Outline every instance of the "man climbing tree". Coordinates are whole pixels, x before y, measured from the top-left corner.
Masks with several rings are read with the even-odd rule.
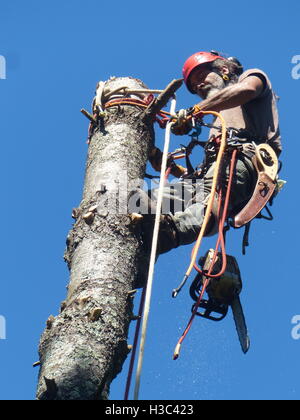
[[[193,128],[193,123],[202,118],[206,110],[219,112],[226,122],[227,129],[230,129],[231,143],[239,148],[229,207],[229,213],[236,213],[241,206],[249,201],[255,188],[257,177],[257,171],[253,164],[252,159],[257,145],[266,144],[270,145],[278,157],[282,150],[275,95],[267,75],[259,69],[251,69],[244,72],[242,66],[238,60],[232,57],[227,59],[213,52],[198,52],[188,58],[183,67],[183,76],[187,88],[192,94],[196,94],[204,100],[188,110],[182,110],[177,113],[172,130],[175,135],[181,135],[188,134]],[[211,192],[221,129],[220,124],[220,119],[216,118],[210,132],[209,138],[205,148],[205,157],[204,161],[198,170],[192,173],[185,174],[181,171],[182,178],[176,186],[167,186],[164,190],[164,198],[172,202],[170,208],[179,208],[184,201],[183,194],[193,188],[193,199],[180,211],[174,211],[162,216],[163,226],[160,233],[158,252],[163,253],[179,246],[192,243],[197,239],[202,225],[208,196]],[[157,148],[152,151],[150,161],[154,169],[160,170],[162,152]],[[217,228],[213,210],[206,231],[206,235],[215,233]],[[147,216],[145,223],[145,236],[150,239],[152,227]],[[229,171],[229,158],[223,170],[228,174],[224,177],[226,183]],[[190,179],[197,180],[196,188],[191,186]],[[156,191],[151,191],[151,198],[155,200],[157,195]],[[149,206],[154,206],[150,201]]]
[[[155,148],[153,124],[161,110],[183,81],[175,81],[156,99],[146,93],[147,89],[139,80],[118,77],[98,86],[93,106],[93,115],[86,113],[91,122],[83,199],[78,208],[73,210],[74,225],[68,236],[65,256],[71,275],[67,298],[61,307],[61,313],[56,318],[50,317],[40,343],[40,371],[37,398],[43,400],[104,399],[108,397],[110,384],[120,370],[129,351],[126,340],[130,321],[137,318],[132,314],[133,289],[144,285],[152,239],[157,197],[157,190],[147,194],[137,187],[142,217],[127,205],[133,194],[132,189],[123,188],[124,173],[130,182],[144,177],[147,158],[156,170],[164,166],[166,154]],[[218,229],[219,211],[217,203],[221,194],[215,184],[232,185],[228,211],[224,209],[224,214],[243,214],[236,221],[236,226],[245,224],[261,210],[273,193],[277,171],[269,177],[261,169],[265,165],[271,168],[281,151],[281,146],[275,97],[268,76],[259,69],[244,71],[236,59],[226,59],[214,52],[199,52],[190,57],[183,66],[184,80],[189,91],[200,96],[204,100],[192,108],[168,117],[175,135],[185,135],[199,125],[208,110],[217,116],[212,125],[209,138],[205,145],[205,160],[196,171],[182,168],[169,159],[170,172],[181,179],[177,184],[163,187],[163,197],[169,208],[162,205],[157,254],[161,254],[179,246],[197,241],[204,227],[206,235],[213,235]],[[263,163],[257,151],[262,144],[268,144],[275,154],[275,160],[265,149]],[[230,160],[231,152],[237,156],[233,180]],[[220,149],[224,157],[220,165]],[[124,203],[127,210],[123,213]]]
[[[236,228],[246,226],[243,247],[248,244],[247,237],[251,220],[256,217],[261,216],[261,212],[276,192],[278,167],[278,157],[281,152],[281,145],[275,96],[267,75],[259,69],[252,69],[244,72],[241,63],[234,57],[226,59],[214,51],[194,53],[183,65],[183,78],[189,91],[199,96],[203,101],[187,110],[181,110],[175,115],[171,115],[172,131],[175,135],[188,134],[193,128],[192,140],[188,146],[183,149],[187,162],[187,170],[175,164],[176,152],[169,155],[169,171],[181,179],[177,183],[165,186],[160,183],[160,188],[146,193],[139,191],[146,214],[143,218],[143,230],[146,247],[151,248],[150,271],[154,253],[159,255],[179,246],[195,242],[189,267],[180,286],[172,291],[175,298],[186,282],[193,268],[197,270],[198,274],[190,289],[191,296],[196,302],[192,309],[192,316],[174,351],[173,359],[178,359],[181,344],[187,333],[196,314],[214,320],[220,320],[226,316],[229,305],[231,306],[241,346],[244,353],[248,351],[250,343],[239,295],[242,283],[237,263],[234,258],[226,255],[224,234],[226,220]],[[196,259],[201,242],[204,236],[212,235],[218,232],[216,249],[209,252],[203,260],[202,270],[198,267]],[[205,148],[205,157],[202,164],[194,171],[188,156],[197,143]],[[154,169],[163,172],[166,156],[166,149],[163,154],[157,147],[151,151],[149,159]],[[208,142],[198,142],[199,129],[205,125],[211,128]],[[143,340],[141,346],[135,395],[138,396],[140,369],[142,364]],[[155,248],[157,219],[152,213],[157,206],[160,215],[160,229]],[[213,124],[205,124],[202,119],[207,113],[215,116]],[[225,271],[230,273],[231,280],[220,281]],[[213,311],[222,315],[218,319],[210,315]],[[149,274],[147,288],[151,289],[148,284],[153,282]],[[210,300],[202,299],[206,291]],[[145,332],[148,317],[142,326]],[[205,308],[204,312],[198,312],[198,307]],[[144,312],[149,310],[148,304]],[[217,279],[215,283],[210,279]]]

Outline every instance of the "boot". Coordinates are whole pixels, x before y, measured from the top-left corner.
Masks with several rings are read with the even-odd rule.
[[[151,251],[153,232],[155,220],[156,206],[156,202],[153,201],[143,189],[137,189],[136,192],[138,194],[140,202],[140,207],[142,210],[143,217],[142,224],[142,236],[145,249],[150,254]],[[170,214],[160,215],[160,226],[158,238],[157,256],[161,254],[165,253],[174,248],[178,247],[179,243],[177,230],[175,224],[171,215]]]

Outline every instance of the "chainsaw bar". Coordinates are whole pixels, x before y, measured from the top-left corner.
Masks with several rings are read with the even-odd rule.
[[[213,321],[221,321],[226,317],[229,307],[231,307],[236,328],[239,340],[243,353],[246,354],[250,347],[250,342],[244,314],[239,295],[242,289],[242,282],[241,275],[237,261],[233,256],[227,255],[227,268],[224,274],[218,278],[212,278],[206,285],[204,276],[198,273],[190,287],[190,296],[197,303],[193,305],[192,312],[201,317]],[[206,271],[211,264],[214,252],[212,249],[206,253],[205,257],[201,258],[199,262],[203,268]],[[219,252],[214,269],[219,272],[222,265],[222,254]],[[208,299],[202,298],[199,303],[199,296],[205,293],[208,295]],[[197,309],[195,313],[196,305]]]
[[[236,327],[237,332],[243,353],[246,354],[248,351],[250,347],[250,337],[249,339],[245,318],[239,296],[237,296],[233,301],[231,305],[234,320]]]

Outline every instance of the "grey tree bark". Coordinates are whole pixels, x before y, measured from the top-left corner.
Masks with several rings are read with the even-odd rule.
[[[120,106],[108,109],[102,125],[92,135],[87,158],[83,197],[79,207],[72,212],[76,220],[67,238],[67,247],[65,255],[70,271],[70,280],[66,301],[62,303],[61,313],[56,317],[51,316],[48,320],[46,329],[41,338],[39,350],[41,364],[37,394],[38,400],[96,400],[108,398],[110,383],[120,371],[129,351],[127,343],[128,328],[132,317],[132,290],[142,281],[139,277],[139,265],[143,255],[138,224],[136,226],[127,211],[128,185],[135,180],[144,178],[147,158],[154,141],[153,124],[151,118],[140,118],[144,110],[131,106]],[[117,78],[106,83],[112,89],[125,85],[132,89],[139,89],[145,87],[142,82],[131,78]]]

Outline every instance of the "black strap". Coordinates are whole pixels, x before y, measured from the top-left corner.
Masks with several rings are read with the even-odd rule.
[[[268,216],[262,214],[262,212],[261,212],[255,217],[257,218],[266,220],[271,221],[275,220],[274,219],[273,215],[267,205],[266,205],[262,211],[265,209],[267,211],[268,215]]]
[[[250,246],[249,245],[249,237],[251,225],[251,222],[250,222],[246,224],[245,227],[243,238],[242,247],[242,254],[245,255],[246,255],[246,247]]]

